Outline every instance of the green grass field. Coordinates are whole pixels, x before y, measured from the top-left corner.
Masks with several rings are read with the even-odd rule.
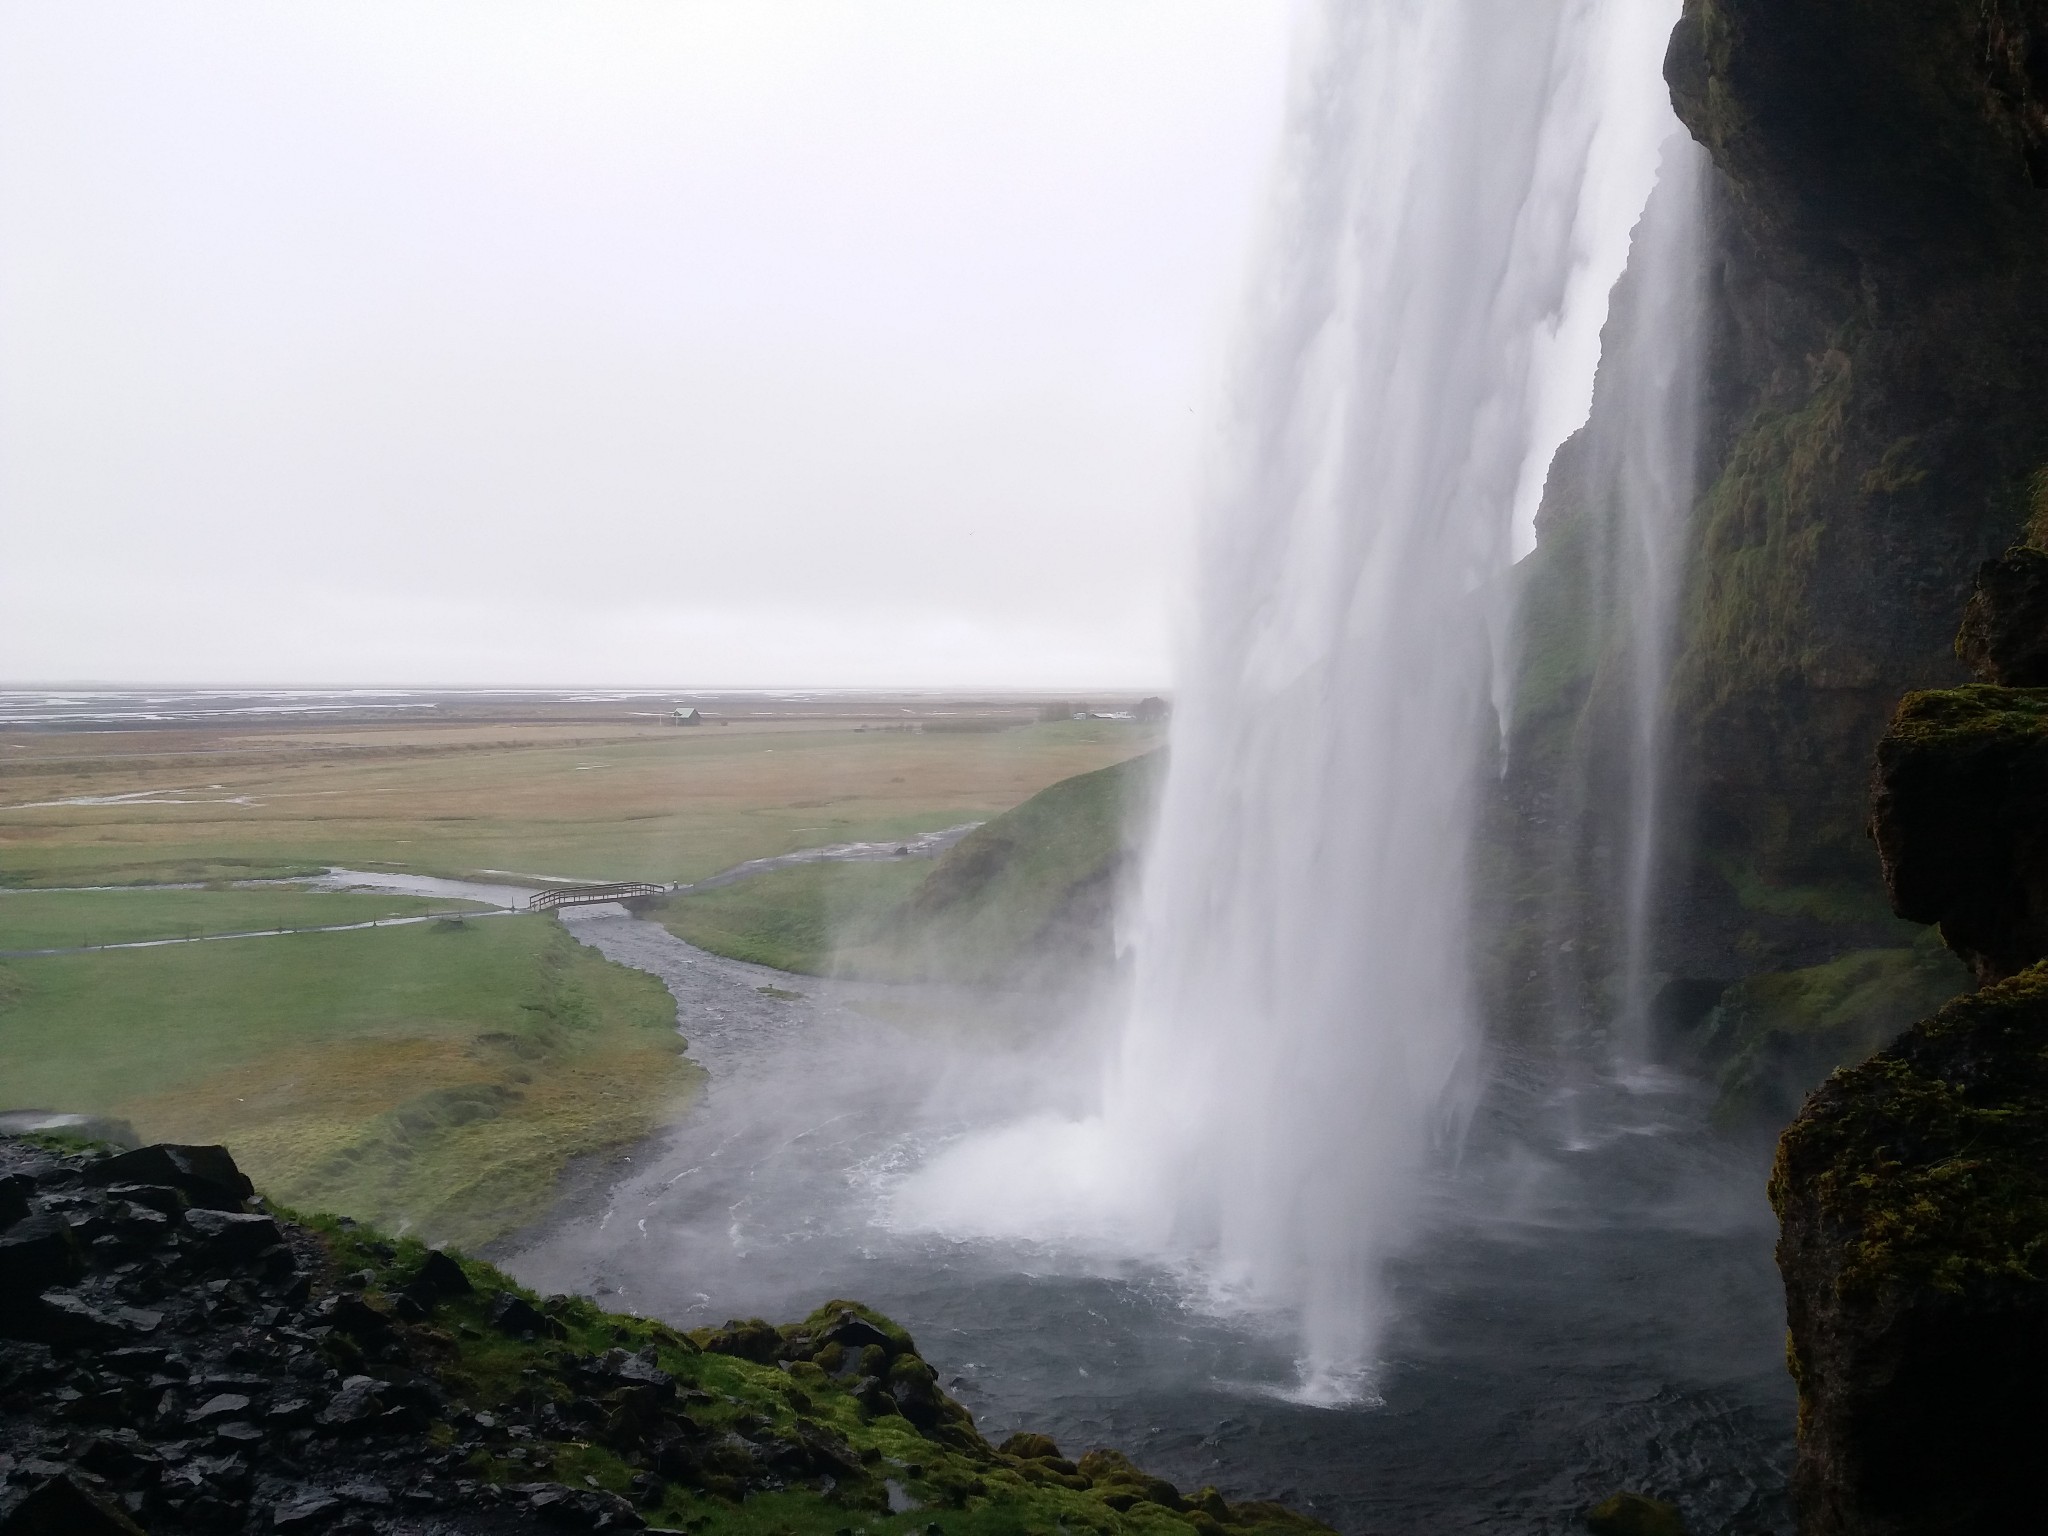
[[[200,935],[303,928],[474,909],[478,904],[446,899],[274,887],[248,890],[138,890],[0,893],[0,951],[70,947]]]
[[[480,1244],[542,1214],[567,1160],[635,1141],[678,1110],[700,1075],[681,1055],[672,998],[653,977],[609,963],[545,917],[507,917],[8,961],[0,965],[0,1079],[8,1102],[128,1118],[144,1138],[226,1143],[256,1180],[294,1205],[345,1212],[441,1240]]]

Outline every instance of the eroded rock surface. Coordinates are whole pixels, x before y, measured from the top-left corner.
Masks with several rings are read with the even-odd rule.
[[[1944,940],[1983,981],[2002,980],[2048,955],[2048,690],[1978,686],[1913,694],[1903,700],[1878,748],[1869,824],[1897,915],[1939,926]]]
[[[2033,688],[2048,686],[2048,551],[2017,545],[1980,567],[1974,592],[1966,606],[1954,647],[1957,658],[1969,669],[1975,681],[2008,687]]]
[[[1778,1256],[1787,1291],[1791,1363],[1800,1391],[1800,1441],[1795,1483],[1803,1536],[1944,1536],[2038,1528],[2048,1503],[2048,1221],[2048,965],[1953,1002],[1867,1062],[1838,1073],[1816,1093],[1781,1142],[1770,1191],[1783,1227]]]

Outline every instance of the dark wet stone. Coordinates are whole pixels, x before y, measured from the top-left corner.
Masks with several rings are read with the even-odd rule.
[[[115,1155],[90,1167],[86,1177],[96,1185],[133,1184],[169,1186],[181,1191],[194,1206],[229,1212],[238,1211],[255,1190],[224,1147],[168,1144],[158,1144]]]
[[[279,1504],[272,1515],[272,1528],[278,1531],[307,1532],[318,1530],[326,1526],[344,1510],[343,1502],[332,1494],[318,1490],[306,1490]]]
[[[4,1310],[5,1326],[14,1336],[65,1347],[110,1340],[128,1331],[115,1314],[98,1309],[72,1291],[52,1290]]]
[[[324,1410],[317,1415],[317,1423],[330,1428],[346,1428],[359,1425],[384,1412],[384,1404],[378,1395],[388,1384],[363,1375],[348,1377]]]
[[[110,1350],[99,1357],[99,1363],[104,1368],[128,1375],[145,1376],[162,1370],[168,1362],[168,1352],[163,1346],[147,1345],[133,1345]]]
[[[516,1294],[503,1293],[491,1306],[489,1314],[493,1325],[502,1332],[515,1337],[525,1335],[564,1337],[567,1332],[560,1323],[544,1314]]]
[[[406,1289],[417,1296],[448,1298],[470,1294],[473,1288],[462,1268],[456,1261],[440,1250],[430,1250],[417,1274]]]
[[[320,1317],[323,1322],[339,1331],[364,1342],[376,1341],[389,1334],[393,1326],[391,1318],[358,1296],[346,1294],[333,1298],[321,1308]]]
[[[251,1406],[251,1400],[248,1396],[237,1393],[221,1393],[211,1397],[187,1414],[187,1422],[196,1425],[240,1416]]]
[[[199,1239],[208,1256],[219,1260],[234,1261],[253,1258],[264,1250],[281,1245],[283,1235],[271,1217],[216,1209],[200,1208],[188,1212],[184,1219],[187,1229]]]
[[[70,1474],[53,1476],[31,1492],[0,1525],[0,1536],[142,1536],[141,1528],[123,1511],[94,1493]]]
[[[26,1217],[0,1232],[0,1300],[24,1298],[77,1279],[85,1272],[85,1256],[77,1234],[62,1216],[47,1212]]]
[[[133,1183],[116,1183],[106,1186],[105,1192],[110,1197],[124,1201],[131,1205],[153,1210],[171,1219],[179,1218],[191,1203],[182,1191],[174,1185]]]
[[[29,1197],[35,1190],[35,1180],[23,1174],[0,1175],[0,1231],[26,1218],[30,1213]]]
[[[340,1496],[351,1503],[372,1508],[390,1508],[394,1502],[389,1489],[383,1484],[370,1479],[358,1478],[342,1484],[337,1490]]]

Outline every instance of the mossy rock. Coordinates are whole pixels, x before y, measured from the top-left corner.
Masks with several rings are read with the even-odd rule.
[[[1783,1228],[1777,1256],[1787,1287],[1790,1365],[1800,1392],[1799,1457],[1794,1483],[1804,1531],[1964,1532],[2030,1529],[2048,1498],[2048,1268],[2048,964],[1956,1001],[1863,1064],[1838,1073],[1818,1090],[1782,1139],[1769,1190]]]

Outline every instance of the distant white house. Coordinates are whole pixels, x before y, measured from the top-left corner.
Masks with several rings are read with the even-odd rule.
[[[696,707],[677,707],[672,712],[669,718],[672,724],[680,726],[695,726],[703,723],[703,716]]]

